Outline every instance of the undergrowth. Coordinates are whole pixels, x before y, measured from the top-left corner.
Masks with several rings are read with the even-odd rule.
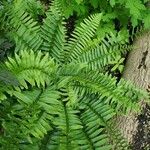
[[[129,50],[128,42],[127,29],[122,26],[122,29],[116,32],[115,28],[108,27],[112,30],[104,33],[105,24],[104,17],[109,22],[113,22],[116,17],[112,18],[112,12],[106,14],[110,8],[115,11],[116,6],[126,4],[126,9],[130,9],[129,5],[123,1],[108,1],[108,10],[102,11],[92,14],[77,25],[72,33],[68,38],[67,33],[64,15],[64,7],[59,0],[54,0],[48,8],[39,1],[31,0],[16,0],[2,3],[0,20],[2,21],[1,27],[1,31],[7,34],[6,38],[14,44],[8,48],[9,53],[4,54],[3,61],[4,66],[0,73],[0,80],[2,88],[0,86],[0,121],[1,125],[0,136],[0,148],[6,150],[12,149],[17,150],[43,150],[72,150],[107,150],[116,149],[121,150],[129,149],[128,144],[117,129],[114,121],[114,117],[119,114],[126,114],[130,111],[140,111],[140,107],[137,102],[142,98],[148,98],[147,93],[140,90],[130,83],[122,79],[118,80],[113,74],[117,69],[121,72],[123,71],[123,60],[122,56]],[[134,12],[130,11],[131,18],[139,18],[140,12],[147,11],[143,3],[140,3],[140,8],[138,8],[139,16],[132,16]],[[80,5],[83,1],[76,1]],[[42,20],[38,18],[42,15]],[[136,23],[133,20],[132,24]]]

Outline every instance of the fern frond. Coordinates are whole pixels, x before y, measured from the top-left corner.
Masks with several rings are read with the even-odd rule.
[[[35,83],[39,88],[42,84],[42,86],[45,86],[45,84],[48,84],[52,78],[50,76],[55,72],[56,66],[53,60],[49,57],[48,53],[44,56],[40,51],[36,54],[32,51],[29,52],[25,51],[21,51],[20,55],[16,54],[15,53],[15,58],[13,59],[9,57],[8,56],[8,61],[6,62],[6,66],[15,74],[21,84],[24,88],[28,88],[26,81],[32,85],[33,86],[35,86]]]
[[[46,18],[42,26],[41,32],[41,36],[44,41],[42,45],[41,50],[49,52],[52,57],[58,62],[64,61],[63,60],[63,56],[62,54],[64,50],[65,40],[66,42],[65,37],[66,39],[65,33],[66,33],[65,29],[63,25],[64,25],[63,18],[61,14],[61,13],[57,7],[59,7],[54,3],[56,3],[55,0],[54,2],[49,10],[46,14],[47,17]]]
[[[52,150],[61,150],[62,146],[61,148],[62,144],[59,144],[62,142],[61,137],[61,132],[57,129],[55,128],[54,130],[49,132],[44,138],[41,143],[40,148],[40,150],[47,150],[45,149]]]
[[[39,49],[40,45],[42,44],[42,40],[40,36],[39,35],[40,27],[36,21],[31,17],[30,13],[26,11],[26,9],[27,1],[19,0],[15,1],[14,0],[14,4],[11,8],[8,13],[9,13],[9,18],[8,18],[10,26],[12,26],[12,31],[10,36],[15,40],[16,44],[16,51],[24,50],[28,50],[30,49],[35,50],[35,51]]]
[[[83,108],[84,105],[84,110],[81,115],[81,120],[85,123],[87,130],[86,134],[88,131],[92,131],[91,132],[89,135],[91,138],[92,136],[91,141],[95,144],[92,144],[96,146],[95,149],[100,147],[103,149],[111,149],[115,147],[115,149],[122,150],[120,149],[124,150],[126,149],[128,145],[126,141],[123,138],[118,129],[113,129],[113,127],[115,124],[113,121],[113,119],[116,114],[115,109],[113,109],[100,98],[100,99],[95,95],[87,95],[86,97],[82,99],[81,104]],[[99,133],[101,130],[101,135],[99,135]],[[92,134],[95,136],[94,138],[92,135]],[[103,137],[102,139],[99,137]]]
[[[71,86],[75,92],[73,93],[79,93],[77,94],[81,97],[87,94],[88,93],[92,93],[99,94],[100,98],[105,98],[105,103],[109,104],[118,111],[123,112],[127,112],[130,110],[136,110],[140,107],[139,106],[137,102],[142,96],[147,97],[145,93],[144,94],[141,90],[137,90],[134,86],[132,86],[123,80],[121,80],[118,84],[116,78],[112,78],[112,76],[107,74],[100,73],[99,71],[94,71],[88,70],[86,67],[86,63],[83,68],[78,64],[69,64],[63,66],[58,73],[61,78],[58,84],[60,88],[61,87],[67,86]]]
[[[44,112],[40,114],[36,114],[36,116],[33,116],[28,119],[29,120],[25,120],[22,122],[22,126],[23,125],[25,126],[24,131],[26,135],[33,135],[35,137],[40,139],[44,137],[45,133],[46,135],[48,130],[49,131],[53,129],[52,128],[50,125],[49,121],[51,117],[50,115]]]
[[[63,8],[62,8],[62,4],[60,0],[53,0],[50,6],[50,9],[49,9],[54,14],[57,12],[60,16],[63,16]],[[51,9],[51,10],[50,9]]]
[[[78,95],[75,90],[74,90],[72,86],[68,86],[66,89],[66,92],[68,97],[65,99],[63,100],[66,101],[68,106],[75,108],[79,105],[78,104],[79,99]]]
[[[99,23],[101,19],[102,14],[94,14],[96,15],[91,15],[89,18],[84,20],[84,23],[82,23],[81,22],[80,27],[76,27],[76,28],[73,33],[72,36],[69,41],[66,47],[66,53],[65,55],[67,63],[68,61],[71,62],[71,60],[75,59],[78,54],[82,52],[83,50],[84,52],[84,50],[88,44],[89,40],[91,40],[91,38],[93,38],[98,27]]]
[[[149,98],[148,93],[145,91],[141,89],[139,89],[133,84],[129,81],[125,81],[124,79],[121,79],[117,85],[118,85],[118,89],[117,87],[116,92],[123,90],[122,91],[122,96],[123,96],[127,97],[131,99],[132,97],[132,101],[131,101],[133,104],[132,106],[129,102],[127,110],[128,108],[129,110],[127,112],[131,109],[132,109],[132,108],[134,104],[135,106],[135,110],[136,108],[136,106],[139,105],[138,102],[139,99],[143,99],[144,97],[145,101],[146,102]],[[138,106],[136,111],[140,111],[140,107]]]
[[[80,51],[72,61],[75,62],[80,63],[87,63],[88,68],[91,70],[100,70],[100,71],[104,70],[104,67],[111,64],[111,62],[116,60],[118,56],[122,56],[120,55],[126,52],[128,47],[120,44],[120,42],[116,40],[114,35],[110,34],[112,35],[105,37],[106,39],[101,39],[103,40],[98,39],[92,40],[94,41],[89,41],[86,48],[85,47],[84,51]],[[107,41],[105,40],[107,39]]]
[[[100,73],[96,71],[92,72],[91,71],[84,74],[80,74],[80,76],[75,76],[73,77],[75,82],[72,84],[75,86],[75,90],[77,90],[81,96],[87,93],[91,93],[100,94],[98,95],[102,98],[105,98],[105,103],[109,104],[110,105],[117,110],[124,113],[124,112],[128,112],[130,110],[137,110],[139,107],[140,106],[136,103],[138,98],[139,99],[140,99],[140,95],[144,96],[143,95],[142,93],[140,94],[136,92],[133,93],[131,94],[127,94],[127,96],[124,92],[124,88],[118,84],[117,83],[116,79],[111,77],[110,75]],[[133,95],[136,93],[136,97],[132,97],[132,95],[133,94]],[[130,92],[132,92],[131,90]]]
[[[91,97],[90,99],[94,101],[90,101],[88,97],[83,98],[82,101],[83,102],[82,105],[84,106],[84,110],[82,110],[81,116],[80,118],[83,124],[83,131],[81,139],[81,145],[82,149],[109,149],[107,150],[111,149],[111,147],[109,139],[107,134],[105,131],[105,126],[107,129],[108,125],[108,120],[109,120],[115,115],[114,111],[110,107],[106,105],[101,101],[99,99],[93,100],[91,94],[90,98]],[[85,141],[87,142],[84,142]]]
[[[31,16],[34,20],[38,20],[38,17],[44,15],[44,5],[42,5],[41,1],[33,0],[27,0],[22,2],[26,2],[26,7],[25,7],[27,11]]]
[[[13,115],[17,114],[18,115],[22,118],[24,118],[22,121],[22,131],[27,135],[32,135],[37,138],[43,138],[44,136],[47,132],[48,131],[52,130],[52,128],[50,125],[50,121],[53,121],[54,118],[53,115],[59,114],[59,111],[61,107],[61,103],[58,100],[60,96],[59,97],[59,92],[56,91],[53,86],[51,87],[49,87],[43,90],[39,90],[27,91],[21,93],[17,91],[13,91],[12,94],[16,97],[19,104],[13,106]]]
[[[73,138],[76,133],[76,131],[80,130],[82,127],[81,123],[78,117],[77,113],[79,113],[79,111],[75,110],[74,111],[71,107],[65,106],[67,105],[62,104],[62,107],[58,118],[55,118],[54,122],[54,126],[55,124],[56,126],[61,132],[60,138],[60,142],[59,145],[61,145],[61,149],[63,149],[70,150],[68,149],[73,148],[75,149],[77,145],[77,143],[73,141]]]

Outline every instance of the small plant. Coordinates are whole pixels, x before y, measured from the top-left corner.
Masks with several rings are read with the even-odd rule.
[[[125,114],[129,111],[136,111],[139,109],[137,101],[142,97],[147,95],[122,79],[119,82],[105,70],[105,66],[109,65],[124,52],[126,48],[114,34],[110,34],[99,40],[95,35],[101,21],[102,17],[101,13],[94,14],[83,21],[80,25],[76,27],[70,38],[66,37],[66,30],[64,26],[63,12],[57,0],[54,1],[48,10],[42,24],[37,22],[36,16],[35,12],[28,9],[28,0],[16,0],[10,5],[7,14],[8,18],[6,18],[8,28],[10,29],[9,34],[15,45],[14,55],[8,58],[5,62],[8,70],[12,72],[17,79],[19,83],[18,85],[13,85],[2,93],[6,96],[1,99],[0,112],[1,116],[0,120],[1,124],[0,141],[1,149],[20,149],[25,150],[29,149],[42,150],[68,150],[72,149],[93,150],[109,150],[113,149],[123,150],[128,149],[128,145],[119,132],[114,121],[116,115],[121,113]]]
[[[114,65],[112,69],[110,70],[112,71],[116,71],[118,69],[120,73],[122,73],[124,68],[123,61],[124,63],[124,58],[121,58],[119,55],[114,62],[113,60],[110,64]]]
[[[135,33],[136,32],[140,30],[138,26],[144,26],[144,29],[149,29],[150,27],[150,22],[149,24],[150,16],[150,10],[147,6],[149,0],[98,0],[70,0],[72,1],[66,0],[58,0],[61,4],[65,17],[68,18],[73,15],[78,17],[77,22],[78,22],[82,21],[85,17],[91,14],[99,12],[99,13],[103,13],[102,20],[101,18],[101,23],[98,30],[99,31],[97,35],[100,37],[105,36],[105,34],[107,34],[111,32],[115,34],[116,33],[120,31],[125,31],[129,34],[122,34],[122,36],[126,37],[126,41],[127,40],[132,37]]]

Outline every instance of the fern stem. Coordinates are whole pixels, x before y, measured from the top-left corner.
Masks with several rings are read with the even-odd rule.
[[[68,133],[69,135],[69,120],[68,122],[69,119],[67,109],[65,103],[63,103],[65,115],[66,117],[66,150],[70,150],[70,147],[69,142],[70,144]]]

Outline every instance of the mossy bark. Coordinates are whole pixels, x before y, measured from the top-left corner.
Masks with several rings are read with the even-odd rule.
[[[133,49],[129,54],[125,67],[124,73],[123,74],[123,78],[127,79],[125,80],[130,80],[134,85],[142,89],[149,91],[150,89],[150,32],[147,32],[137,37],[134,43],[134,45]],[[150,108],[142,99],[140,103],[140,104],[143,110],[141,114],[137,114],[131,113],[127,116],[121,116],[117,117],[118,125],[124,137],[127,138],[128,142],[132,145],[132,149],[135,150],[147,150],[150,146]]]

